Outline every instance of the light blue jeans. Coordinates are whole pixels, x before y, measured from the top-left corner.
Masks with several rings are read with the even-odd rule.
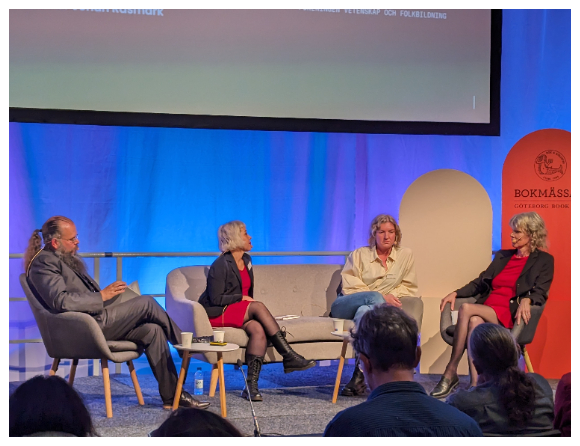
[[[374,291],[365,291],[346,295],[339,295],[331,306],[331,311],[332,317],[343,319],[353,319],[356,326],[364,313],[372,309],[375,305],[385,303],[384,297],[381,293]]]

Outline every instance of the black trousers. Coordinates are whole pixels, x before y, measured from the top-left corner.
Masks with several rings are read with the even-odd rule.
[[[138,296],[126,302],[110,307],[106,307],[101,315],[100,324],[106,340],[128,340],[144,347],[146,356],[155,377],[158,382],[159,390],[163,403],[172,403],[177,383],[177,373],[175,365],[172,359],[167,341],[174,345],[181,343],[181,330],[156,301],[151,296]]]

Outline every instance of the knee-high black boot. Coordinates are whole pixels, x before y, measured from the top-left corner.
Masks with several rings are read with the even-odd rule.
[[[355,362],[355,366],[352,378],[346,386],[342,389],[341,395],[346,396],[350,396],[365,395],[366,391],[366,386],[364,376],[360,367],[360,361],[358,355]]]
[[[313,360],[307,360],[293,350],[287,342],[281,331],[279,331],[274,335],[268,338],[276,350],[283,358],[284,373],[289,373],[295,371],[300,371],[308,369],[315,366],[316,362]]]
[[[251,355],[246,353],[247,375],[246,381],[248,390],[249,390],[249,396],[246,389],[243,390],[241,395],[242,397],[252,401],[263,401],[262,395],[260,393],[258,387],[258,380],[262,365],[263,364],[264,356],[259,356]]]

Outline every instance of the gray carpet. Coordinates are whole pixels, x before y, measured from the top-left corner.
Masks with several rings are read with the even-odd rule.
[[[341,410],[363,402],[367,397],[339,397],[336,404],[331,403],[333,388],[337,370],[337,365],[315,367],[306,371],[284,374],[282,364],[267,364],[263,368],[259,383],[265,401],[253,403],[262,433],[287,436],[298,435],[321,436],[328,422]],[[139,407],[129,374],[111,374],[111,386],[113,405],[113,419],[106,419],[102,380],[101,376],[83,377],[75,379],[74,387],[82,397],[90,412],[98,434],[105,437],[135,437],[144,436],[157,427],[167,418],[169,412],[162,409],[155,378],[149,373],[141,372],[138,377],[146,405]],[[249,402],[239,396],[243,386],[243,378],[239,371],[227,366],[225,372],[228,419],[245,435],[252,435],[254,430]],[[209,410],[220,415],[219,391],[213,399],[208,397],[210,371],[204,366],[204,394],[198,398],[212,402]],[[441,376],[438,375],[417,375],[416,380],[429,392]],[[184,388],[193,394],[193,377],[197,364],[192,362]],[[354,366],[346,364],[342,376],[342,385],[348,383]],[[465,389],[468,385],[468,377],[462,375],[459,386]],[[9,385],[11,394],[20,383],[12,381]],[[554,389],[558,380],[549,380]]]

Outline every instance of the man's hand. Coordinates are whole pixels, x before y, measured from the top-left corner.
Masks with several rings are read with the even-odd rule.
[[[515,317],[517,324],[520,324],[520,321],[523,317],[524,325],[528,323],[531,317],[531,309],[530,304],[531,300],[528,298],[520,299],[520,303],[517,310]]]
[[[442,312],[447,302],[450,302],[451,311],[453,311],[457,293],[454,291],[446,296],[441,300],[440,309],[441,313]]]
[[[243,296],[242,299],[242,301],[248,301],[252,302],[255,301],[252,297],[248,296]]]
[[[101,290],[101,293],[103,301],[107,301],[111,299],[119,294],[123,293],[127,287],[126,283],[122,281],[116,281]]]
[[[383,296],[385,300],[385,302],[389,305],[397,307],[397,308],[401,308],[402,306],[400,299],[391,294],[388,294]]]

